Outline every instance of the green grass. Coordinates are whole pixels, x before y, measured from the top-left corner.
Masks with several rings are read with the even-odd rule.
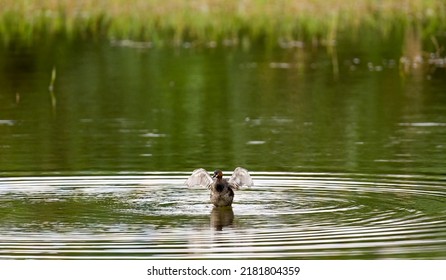
[[[212,42],[237,44],[241,42],[277,42],[277,40],[294,41],[335,40],[339,35],[355,36],[365,29],[373,30],[385,37],[396,29],[418,28],[425,38],[445,32],[446,26],[446,1],[426,0],[307,0],[294,1],[280,0],[271,1],[261,0],[111,0],[37,0],[33,1],[21,0],[2,0],[0,6],[0,39],[6,43],[16,40],[33,42],[42,38],[61,36],[71,38],[128,39],[138,41],[149,41],[159,44],[178,44],[186,41],[190,42],[207,43]]]

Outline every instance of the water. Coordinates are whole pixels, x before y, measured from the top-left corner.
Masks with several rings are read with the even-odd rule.
[[[213,208],[208,202],[208,190],[199,188],[188,189],[183,185],[185,173],[153,173],[144,175],[36,177],[7,178],[0,181],[0,201],[2,217],[0,251],[0,258],[63,258],[74,259],[91,258],[137,259],[161,258],[165,259],[262,258],[331,258],[335,259],[356,258],[445,258],[446,246],[445,177],[424,177],[395,175],[373,176],[359,174],[275,173],[254,173],[255,187],[238,191],[232,208]]]
[[[333,57],[324,50],[305,49],[179,48],[174,49],[128,48],[106,42],[94,43],[46,42],[33,47],[10,46],[0,48],[0,229],[0,259],[96,259],[205,258],[393,259],[400,258],[440,259],[446,257],[446,102],[444,68],[411,64],[409,70],[398,65],[403,53],[390,43],[380,46],[356,45],[354,50],[338,45],[339,74],[333,67]],[[252,171],[255,187],[237,191],[232,209],[212,209],[207,189],[187,189],[183,184],[194,168],[223,169],[228,176],[237,165]],[[53,95],[48,90],[53,66],[58,70]]]

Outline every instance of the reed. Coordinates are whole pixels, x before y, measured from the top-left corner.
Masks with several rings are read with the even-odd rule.
[[[422,30],[422,34],[427,38],[446,29],[446,5],[444,1],[426,0],[304,0],[297,1],[279,0],[272,1],[256,0],[130,0],[37,0],[33,1],[21,0],[2,0],[0,12],[0,40],[7,42],[15,40],[35,41],[41,38],[62,36],[72,38],[104,38],[120,40],[124,39],[146,41],[162,44],[167,43],[198,42],[202,43],[213,42],[223,42],[236,44],[243,42],[274,41],[281,40],[290,41],[333,40],[339,36],[347,34],[353,36],[365,28],[375,30],[386,36],[393,29],[405,29],[415,25]]]
[[[54,86],[56,78],[56,66],[53,66],[53,68],[51,72],[51,76],[50,83],[48,89],[50,94],[52,109],[53,107],[53,112],[55,112],[56,105],[57,99],[56,101],[56,96],[54,90]]]

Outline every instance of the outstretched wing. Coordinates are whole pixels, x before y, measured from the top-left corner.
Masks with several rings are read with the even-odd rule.
[[[230,184],[235,186],[236,188],[237,189],[242,186],[249,186],[247,187],[253,186],[253,182],[250,175],[246,169],[239,167],[237,167],[234,171],[229,181]]]
[[[198,185],[205,187],[209,187],[209,186],[213,181],[212,177],[209,174],[205,169],[201,168],[193,171],[192,175],[187,179],[185,183],[188,187],[192,187]]]

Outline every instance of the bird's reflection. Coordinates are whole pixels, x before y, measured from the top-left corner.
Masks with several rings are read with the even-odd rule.
[[[234,218],[234,213],[232,207],[214,207],[211,212],[210,217],[210,223],[212,227],[219,231],[221,231],[224,227],[232,225]]]

